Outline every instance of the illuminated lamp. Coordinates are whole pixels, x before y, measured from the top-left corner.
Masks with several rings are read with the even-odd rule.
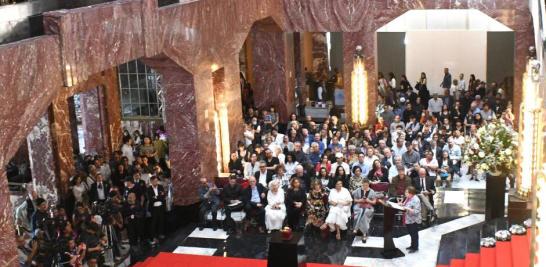
[[[368,119],[368,90],[367,73],[365,67],[363,55],[361,46],[357,46],[355,52],[353,63],[353,70],[351,76],[351,117],[353,123],[357,122],[362,125],[366,123]]]

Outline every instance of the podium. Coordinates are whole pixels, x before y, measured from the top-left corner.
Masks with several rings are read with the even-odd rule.
[[[272,236],[269,242],[269,248],[267,266],[270,267],[296,267],[301,266],[302,263],[298,257],[298,244],[302,236],[302,232],[293,232],[293,238],[289,240],[282,240],[280,232],[275,232]]]
[[[401,250],[396,247],[393,241],[393,228],[395,217],[396,212],[400,209],[394,205],[389,204],[393,202],[385,202],[383,206],[384,210],[384,226],[383,224],[384,230],[384,245],[383,250],[381,253],[384,258],[389,259],[400,257],[404,257],[405,255]]]

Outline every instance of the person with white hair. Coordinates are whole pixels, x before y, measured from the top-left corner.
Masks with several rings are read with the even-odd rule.
[[[329,212],[325,222],[328,226],[331,232],[336,232],[336,239],[339,240],[341,239],[340,230],[346,230],[348,221],[351,214],[351,210],[352,198],[351,194],[347,188],[343,187],[343,181],[339,180],[335,183],[335,188],[330,191],[328,202],[329,202],[330,206]]]
[[[268,233],[271,233],[272,230],[281,230],[283,222],[286,216],[286,208],[284,202],[285,202],[284,191],[280,186],[280,181],[277,179],[273,179],[269,184],[269,190],[267,194],[267,205],[265,208],[265,223]]]

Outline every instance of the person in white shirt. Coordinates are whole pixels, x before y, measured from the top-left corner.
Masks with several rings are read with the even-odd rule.
[[[401,157],[407,150],[407,149],[404,143],[404,139],[400,137],[396,139],[396,143],[392,148],[392,152],[394,156],[399,156]]]
[[[373,166],[373,162],[376,160],[378,160],[378,157],[374,154],[375,150],[373,146],[371,145],[369,145],[366,150],[366,154],[364,158],[364,167],[362,170],[363,176],[367,176]]]
[[[127,158],[128,160],[129,165],[132,165],[135,159],[134,155],[133,146],[133,139],[130,137],[129,137],[125,139],[125,143],[123,144],[121,148],[122,156]]]
[[[437,159],[433,157],[433,155],[432,151],[428,150],[425,153],[425,158],[423,158],[419,161],[419,165],[427,171],[429,176],[436,178],[437,175],[438,163]]]
[[[336,162],[331,165],[330,177],[335,175],[335,172],[338,166],[342,166],[344,169],[346,174],[352,173],[350,171],[350,166],[345,162],[344,161],[344,157],[342,153],[338,152],[335,156],[336,158]]]
[[[455,129],[453,139],[454,144],[455,144],[461,147],[462,146],[465,144],[465,138],[462,136],[460,131]]]
[[[257,172],[260,170],[259,167],[260,163],[258,162],[257,161],[257,155],[254,153],[253,153],[250,158],[250,162],[245,163],[243,174],[244,174],[244,178],[247,179],[251,176],[252,176]]]
[[[273,142],[280,147],[283,142],[284,134],[278,133],[278,130],[275,128],[273,128],[271,134],[272,139],[273,137]]]
[[[458,83],[459,91],[464,92],[466,91],[466,81],[464,79],[464,74],[462,73],[460,73]]]
[[[434,93],[433,98],[430,99],[428,103],[428,111],[437,117],[438,117],[440,113],[442,110],[443,104],[443,100],[440,98],[439,98],[437,93]]]
[[[248,125],[245,125],[244,138],[245,147],[252,145],[255,136],[254,131],[251,125],[250,124],[246,124]]]
[[[287,176],[290,177],[294,174],[295,174],[295,170],[296,168],[299,164],[295,159],[293,154],[290,153],[286,155],[286,159],[284,165],[284,167],[286,171]]]
[[[389,183],[392,183],[392,178],[398,175],[398,167],[400,166],[404,168],[406,174],[408,171],[408,169],[403,165],[401,156],[395,156],[394,159],[394,164],[392,164],[388,171],[388,175]]]
[[[281,230],[283,222],[286,216],[285,198],[284,189],[280,188],[280,184],[279,180],[275,179],[268,184],[270,189],[267,194],[267,202],[268,204],[265,208],[265,224],[269,234],[272,230]]]

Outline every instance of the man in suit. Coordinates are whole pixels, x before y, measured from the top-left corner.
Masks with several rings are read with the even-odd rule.
[[[153,240],[152,241],[152,245],[156,245],[158,242],[158,237],[162,237],[165,212],[165,206],[166,192],[163,186],[159,184],[159,178],[156,176],[152,176],[150,180],[151,184],[147,189],[147,198],[149,207],[148,209],[151,213],[150,236]]]
[[[441,88],[450,90],[452,83],[452,77],[450,73],[448,68],[444,68],[444,76],[441,84]]]
[[[230,214],[234,211],[241,211],[244,206],[243,199],[243,195],[241,186],[237,182],[237,178],[235,175],[231,175],[229,179],[229,184],[223,188],[222,193],[222,200],[224,204],[225,215],[224,226],[225,230],[229,233],[232,233],[235,227],[235,223]]]
[[[249,187],[244,191],[244,195],[245,211],[247,217],[247,221],[245,224],[245,231],[248,226],[250,219],[253,218],[257,221],[260,233],[264,233],[265,217],[266,193],[266,188],[261,184],[257,183],[255,177],[249,177]]]
[[[418,197],[425,208],[421,210],[422,216],[424,218],[426,218],[427,212],[431,211],[435,215],[433,204],[433,197],[436,192],[435,183],[435,178],[433,177],[427,176],[427,172],[425,168],[419,168],[417,172],[418,176],[413,179],[413,185],[416,189]]]
[[[267,169],[267,163],[264,161],[260,161],[259,166],[259,171],[255,172],[254,175],[254,176],[258,183],[265,187],[267,187],[272,178],[274,171],[271,171]]]
[[[108,196],[108,194],[110,190],[110,186],[105,182],[104,183],[104,178],[102,174],[97,174],[96,177],[96,182],[92,184],[91,188],[90,189],[90,198],[91,202],[105,202]]]

